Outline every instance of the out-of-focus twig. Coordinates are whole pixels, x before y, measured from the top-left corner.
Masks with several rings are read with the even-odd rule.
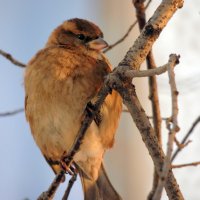
[[[134,27],[137,23],[137,20],[132,23],[134,24],[131,24],[129,28],[123,37],[118,40],[114,43],[108,46],[103,52],[104,53],[108,52],[110,50],[116,46],[124,41],[128,36]]]
[[[103,52],[104,53],[105,53],[112,49],[116,46],[121,43],[128,37],[130,33],[137,23],[137,20],[132,23],[134,24],[131,24],[126,33],[118,40],[114,43],[108,46]],[[145,7],[145,10],[148,8],[151,2],[151,0],[149,0]]]
[[[23,68],[27,66],[23,63],[22,63],[14,58],[13,57],[12,55],[0,49],[0,55],[1,55],[7,59],[15,65],[20,67],[24,67]]]
[[[145,6],[145,10],[148,8],[152,0],[149,0]]]
[[[21,108],[17,109],[13,111],[11,111],[0,113],[0,117],[4,117],[11,116],[18,114],[22,112],[24,112],[24,108]]]
[[[177,139],[175,136],[174,141],[175,142],[177,147],[181,149],[185,148],[185,147],[191,142],[193,141],[189,140],[184,144],[180,143]]]
[[[194,162],[182,164],[173,165],[171,166],[173,169],[177,168],[181,168],[185,167],[194,166],[192,167],[200,165],[200,161],[196,162]]]
[[[191,127],[185,136],[182,140],[180,144],[185,145],[186,142],[189,137],[193,132],[195,128],[198,124],[199,122],[200,124],[200,117],[199,115],[193,123]],[[178,147],[174,153],[171,159],[171,161],[175,161],[174,160],[178,154],[182,149],[183,148]]]

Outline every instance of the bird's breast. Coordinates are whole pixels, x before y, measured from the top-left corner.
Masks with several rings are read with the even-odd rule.
[[[87,104],[97,93],[100,87],[102,86],[104,77],[107,72],[108,65],[97,62],[94,58],[86,57],[80,58],[81,56],[76,54],[74,55],[59,50],[55,57],[55,52],[40,52],[29,64],[25,76],[25,86],[27,98],[26,103],[26,115],[31,127],[32,134],[37,144],[40,148],[43,154],[53,160],[60,159],[61,155],[70,149],[80,126],[83,114]],[[95,137],[91,134],[94,139]]]

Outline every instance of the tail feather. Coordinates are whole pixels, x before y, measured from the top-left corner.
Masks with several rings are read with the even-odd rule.
[[[89,179],[81,169],[78,170],[81,172],[79,172],[81,179],[82,185],[84,192],[84,200],[122,200],[122,199],[112,185],[107,175],[103,166],[103,164],[101,164],[101,167],[99,171],[99,175],[97,180],[96,181]]]

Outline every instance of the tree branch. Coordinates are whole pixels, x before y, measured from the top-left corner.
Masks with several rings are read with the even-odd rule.
[[[177,9],[183,6],[183,0],[164,0],[159,6],[156,10],[153,15],[143,29],[140,35],[137,39],[134,44],[129,50],[125,56],[125,58],[121,61],[119,65],[124,66],[122,65],[129,66],[133,69],[139,69],[141,64],[145,59],[150,50],[151,50],[152,46],[156,40],[159,36],[161,32],[166,25]]]
[[[140,71],[136,70],[125,70],[123,74],[124,74],[124,76],[130,79],[138,77],[148,77],[152,76],[159,75],[167,71],[169,66],[169,63],[166,64],[160,67],[152,69],[144,70]]]
[[[100,109],[100,108],[104,101],[107,95],[110,93],[111,89],[107,86],[105,85],[100,91],[98,97],[99,95],[99,97],[95,103],[93,112],[88,113],[88,112],[85,111],[85,117],[84,117],[77,135],[73,144],[70,151],[68,153],[64,159],[65,164],[66,164],[69,168],[73,160],[73,158],[76,153],[80,148],[80,146],[85,135],[86,131],[94,119],[94,118],[98,113]]]
[[[20,66],[18,67],[23,67],[23,68],[27,66],[25,64],[20,62],[14,58],[13,59],[12,55],[0,49],[0,55],[1,55],[7,59],[12,63],[15,65]]]
[[[168,123],[169,134],[167,148],[167,154],[165,158],[164,165],[163,163],[162,171],[159,175],[159,180],[155,193],[153,197],[154,200],[160,199],[164,185],[166,181],[167,175],[170,169],[171,165],[171,157],[173,150],[173,145],[176,132],[180,131],[179,130],[178,121],[177,122],[178,110],[178,103],[177,96],[178,94],[175,81],[174,66],[179,63],[179,58],[180,57],[173,54],[171,55],[170,55],[168,71],[169,81],[170,86],[171,90],[172,106],[172,113],[171,122],[172,124]]]
[[[63,200],[67,200],[69,196],[71,190],[75,181],[76,181],[77,177],[77,173],[74,173],[69,181],[68,186],[62,199]]]
[[[162,145],[161,130],[161,123],[162,121],[160,111],[158,92],[157,81],[155,76],[151,76],[153,77],[149,77],[148,82],[149,80],[149,98],[151,101],[153,117],[153,121],[155,133],[157,137],[160,144],[161,145]],[[134,4],[136,10],[136,14],[139,26],[140,32],[141,32],[144,27],[146,23],[146,16],[145,11],[144,0],[133,0],[133,4]],[[151,190],[148,196],[148,199],[151,200],[154,194],[158,184],[159,178],[159,177],[156,171],[155,166],[154,168],[153,185]],[[147,68],[150,69],[155,69],[156,67],[152,50],[151,49],[146,58]],[[146,6],[147,7],[148,7],[151,1],[149,1]]]
[[[160,174],[164,163],[165,156],[155,134],[155,133],[150,123],[148,118],[145,113],[139,101],[135,92],[135,89],[131,82],[127,83],[126,78],[123,82],[121,79],[121,76],[116,76],[115,71],[114,72],[110,74],[107,80],[107,84],[111,87],[118,91],[122,97],[124,103],[128,109],[136,125],[139,130],[143,140],[150,154],[156,168],[158,174]],[[170,200],[177,199],[181,200],[184,198],[183,197],[177,183],[172,171],[170,169],[169,171],[166,178],[165,187]]]

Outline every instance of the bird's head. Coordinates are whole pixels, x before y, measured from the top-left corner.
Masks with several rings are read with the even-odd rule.
[[[76,47],[83,48],[87,48],[87,49],[99,51],[103,49],[109,45],[103,40],[103,34],[99,27],[97,26],[93,23],[83,19],[74,18],[66,21],[61,25],[54,30],[50,36],[46,45],[47,46],[58,45]]]

